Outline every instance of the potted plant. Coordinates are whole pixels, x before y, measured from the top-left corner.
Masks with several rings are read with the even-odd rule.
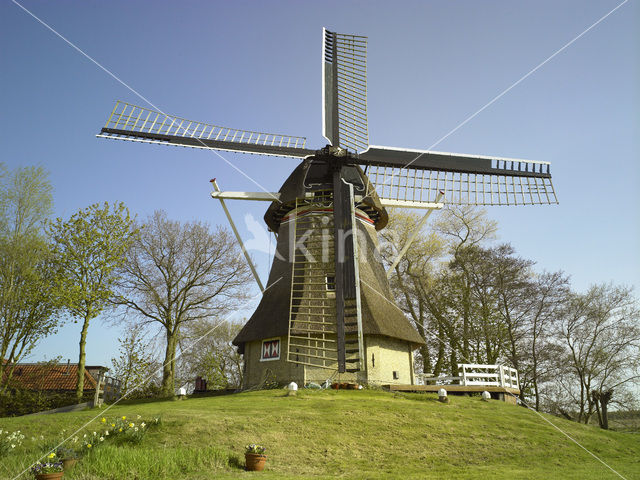
[[[62,461],[58,459],[56,453],[52,452],[46,456],[46,462],[38,462],[31,468],[31,472],[37,480],[57,480],[61,479],[64,473],[62,463]]]
[[[73,468],[77,462],[79,457],[78,453],[75,449],[68,447],[59,447],[56,451],[57,458],[62,462],[63,470],[67,471]]]
[[[265,465],[267,456],[265,455],[266,449],[265,447],[257,444],[252,444],[245,447],[245,460],[246,470],[251,471],[262,471]]]

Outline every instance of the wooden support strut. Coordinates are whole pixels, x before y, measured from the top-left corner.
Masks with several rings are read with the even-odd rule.
[[[264,287],[260,279],[256,269],[246,249],[239,233],[236,228],[235,224],[233,221],[230,213],[223,198],[218,198],[223,209],[226,215],[231,227],[245,257],[248,264],[259,287],[262,293],[264,291]],[[210,180],[216,192],[220,192],[220,189],[217,183],[215,178]],[[217,198],[216,197],[212,195],[213,198]]]

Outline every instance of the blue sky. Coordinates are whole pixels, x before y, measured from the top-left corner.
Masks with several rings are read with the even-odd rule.
[[[24,1],[19,2],[163,111],[183,117],[242,129],[306,136],[310,147],[321,147],[321,28],[368,36],[368,103],[370,143],[420,149],[429,147],[619,4],[615,1],[514,2],[510,1],[400,2],[247,2]],[[500,225],[500,241],[511,242],[519,254],[536,261],[538,269],[567,271],[577,291],[603,280],[640,287],[640,154],[640,5],[631,0],[432,149],[444,151],[550,161],[560,206],[493,207],[488,212]],[[94,202],[122,200],[143,219],[155,209],[165,209],[170,217],[185,221],[195,219],[227,225],[221,207],[209,197],[209,179],[216,176],[223,190],[259,190],[212,152],[105,140],[95,138],[117,98],[147,107],[146,103],[10,1],[0,3],[1,161],[9,166],[42,165],[52,173],[56,215],[65,217]],[[223,153],[226,159],[270,190],[277,190],[296,164],[297,160]],[[89,330],[87,362],[106,364],[116,354],[119,329],[97,319]],[[79,325],[71,324],[41,344],[30,358],[35,361],[60,355],[76,360]],[[242,220],[247,213],[260,220],[267,204],[235,201],[229,205],[245,238],[252,238]],[[269,268],[268,254],[253,253],[264,278]],[[250,307],[237,318],[251,314]]]

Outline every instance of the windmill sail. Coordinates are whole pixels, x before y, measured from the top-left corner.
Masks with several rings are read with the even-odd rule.
[[[551,179],[550,164],[546,162],[507,158],[460,154],[452,153],[373,146],[358,156],[358,163],[367,167],[367,174],[381,199],[404,202],[425,203],[435,202],[439,192],[444,192],[444,202],[452,204],[477,205],[507,205],[552,204],[558,203]]]
[[[323,135],[331,145],[317,150],[307,149],[305,138],[234,129],[185,119],[123,102],[117,102],[98,137],[150,143],[303,159],[276,194],[257,192],[215,192],[214,198],[235,198],[272,201],[264,219],[278,240],[268,284],[256,310],[232,342],[245,357],[245,381],[250,385],[263,385],[275,364],[281,379],[303,381],[326,379],[328,371],[349,372],[342,378],[377,383],[413,382],[412,351],[425,341],[395,303],[385,270],[377,255],[379,249],[377,233],[388,224],[387,206],[414,208],[442,208],[443,203],[477,205],[557,204],[549,163],[525,160],[384,147],[369,146],[367,110],[367,37],[341,34],[323,29],[322,78]],[[381,368],[378,352],[388,352],[392,362]],[[281,344],[288,365],[263,363],[280,360]],[[390,369],[397,362],[405,373]]]
[[[368,147],[367,93],[366,59],[367,55],[367,37],[351,35],[340,34],[323,29],[323,135],[331,144],[353,152],[362,151]]]
[[[98,137],[188,147],[287,157],[304,158],[313,154],[314,150],[306,150],[306,138],[242,130],[218,126],[189,120],[124,102],[118,101]]]

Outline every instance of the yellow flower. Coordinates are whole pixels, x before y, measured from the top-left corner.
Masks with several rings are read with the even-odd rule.
[[[117,431],[122,432],[123,429],[121,428]]]
[[[132,428],[134,427],[134,423],[129,423],[129,427]]]
[[[57,455],[53,452],[51,452],[48,456],[49,459],[51,459],[55,457]]]
[[[122,416],[122,420],[126,420],[126,416]]]
[[[87,448],[91,448],[92,446],[92,444],[87,444]]]
[[[103,417],[101,420],[102,423],[106,423],[106,418]]]
[[[111,427],[115,427],[115,423],[111,423]]]

